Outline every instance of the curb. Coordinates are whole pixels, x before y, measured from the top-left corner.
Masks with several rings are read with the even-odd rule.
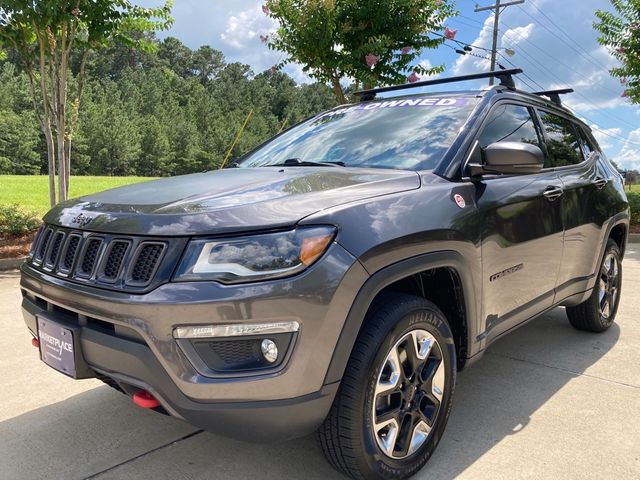
[[[17,258],[0,259],[0,271],[18,269],[23,262],[26,257],[21,257]]]
[[[633,234],[635,233],[631,233],[630,235],[629,233],[628,241],[631,243],[640,243],[640,235],[639,233]]]

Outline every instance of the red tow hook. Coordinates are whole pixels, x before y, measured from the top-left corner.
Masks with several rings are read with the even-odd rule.
[[[33,337],[32,338],[31,343],[33,347],[38,348],[39,348],[39,340],[37,338]]]
[[[141,390],[133,394],[132,398],[134,403],[138,406],[142,408],[155,408],[160,406],[160,402],[149,392],[145,390]]]

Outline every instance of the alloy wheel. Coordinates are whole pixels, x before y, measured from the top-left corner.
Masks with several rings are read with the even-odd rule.
[[[616,256],[612,253],[609,253],[604,260],[601,268],[599,282],[599,294],[598,298],[599,312],[604,319],[607,319],[611,316],[615,309],[618,296],[619,274],[620,270]]]
[[[387,456],[394,459],[403,459],[415,453],[427,440],[440,411],[445,384],[445,369],[442,350],[435,337],[425,330],[416,329],[406,333],[388,352],[376,382],[372,410],[374,436],[381,451]]]

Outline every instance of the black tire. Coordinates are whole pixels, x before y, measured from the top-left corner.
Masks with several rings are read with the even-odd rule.
[[[341,385],[330,411],[318,433],[323,452],[334,468],[355,479],[404,479],[414,474],[424,466],[439,443],[450,413],[456,377],[456,351],[452,333],[442,312],[432,303],[420,297],[399,293],[381,294],[370,308],[349,360]],[[383,397],[385,405],[393,399],[402,405],[391,410],[400,412],[396,439],[390,449],[391,457],[383,451],[379,442],[386,437],[379,429],[381,422],[373,426],[378,418],[378,406]],[[402,373],[390,393],[375,393],[383,381],[389,382],[384,376],[392,350],[406,363],[399,363],[397,371]],[[419,423],[428,424],[424,411],[431,413],[431,423],[429,432],[419,431],[422,443],[411,452]],[[396,446],[408,456],[400,459],[393,458]],[[409,347],[413,342],[415,356],[409,357]],[[404,369],[413,364],[416,368]],[[408,437],[402,432],[411,432]],[[421,353],[426,356],[420,360]],[[409,371],[415,372],[407,377]]]
[[[589,298],[584,302],[574,307],[566,307],[567,316],[572,326],[579,330],[594,332],[598,333],[606,330],[613,324],[619,306],[622,283],[622,269],[620,251],[615,241],[609,239],[607,243],[603,257],[600,263],[596,284]],[[610,275],[606,265],[610,258],[614,260],[616,268],[616,275]],[[606,309],[602,307],[603,300],[602,293],[602,284],[606,282],[604,297],[604,303],[609,298],[609,305]]]

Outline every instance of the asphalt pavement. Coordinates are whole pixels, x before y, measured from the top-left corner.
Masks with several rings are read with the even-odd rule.
[[[623,293],[617,323],[603,335],[573,331],[566,319],[564,309],[558,308],[493,344],[478,363],[459,375],[453,411],[445,435],[431,461],[415,478],[436,479],[633,479],[640,479],[640,244],[630,244],[623,266]],[[321,479],[344,478],[327,466],[313,437],[275,445],[246,444],[206,433],[180,421],[135,407],[129,399],[95,380],[72,381],[40,362],[21,317],[17,272],[0,273],[0,479],[176,479]]]

